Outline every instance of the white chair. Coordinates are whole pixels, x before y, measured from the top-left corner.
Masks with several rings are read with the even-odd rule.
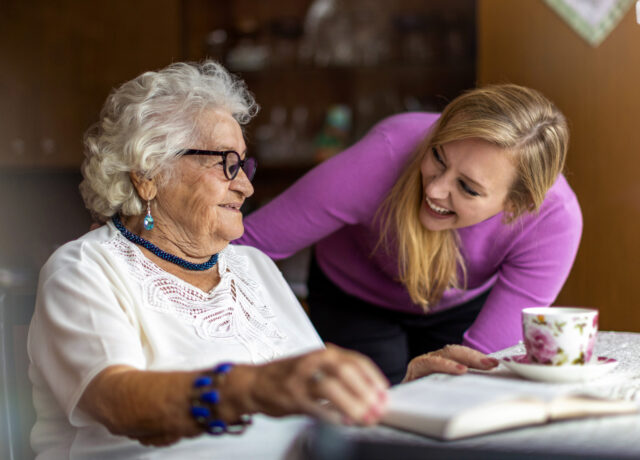
[[[35,413],[33,407],[31,385],[28,376],[28,367],[29,363],[26,346],[28,326],[33,312],[35,301],[35,296],[32,292],[26,293],[9,290],[0,293],[0,459],[7,460],[28,460],[34,458],[34,454],[30,447],[29,438],[35,419]]]

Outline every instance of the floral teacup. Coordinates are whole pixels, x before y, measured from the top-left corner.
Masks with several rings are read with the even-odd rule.
[[[583,365],[590,362],[598,330],[598,311],[594,309],[571,307],[534,307],[523,309],[522,314],[523,334],[527,357],[531,363],[557,366],[568,365]]]

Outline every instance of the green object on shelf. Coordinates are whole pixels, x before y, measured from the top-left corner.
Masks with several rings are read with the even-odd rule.
[[[322,148],[328,148],[333,147],[340,148],[343,144],[342,140],[334,136],[324,132],[319,133],[314,140],[315,147]]]
[[[339,104],[330,107],[327,113],[324,126],[322,130],[314,139],[314,146],[316,151],[314,155],[316,162],[320,162],[340,152],[346,145],[352,125],[352,116],[351,109],[345,105]]]
[[[348,106],[340,104],[341,105],[335,105],[330,107],[327,114],[326,121],[327,125],[341,130],[347,132],[351,129],[351,110]]]

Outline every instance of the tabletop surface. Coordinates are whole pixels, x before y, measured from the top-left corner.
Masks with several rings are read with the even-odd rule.
[[[458,458],[481,458],[483,452],[491,452],[483,458],[497,458],[494,452],[506,452],[501,458],[521,458],[568,458],[572,456],[584,458],[640,458],[640,414],[571,420],[517,429],[455,441],[442,441],[382,426],[370,428],[316,426],[309,437],[315,458],[373,458],[370,452],[380,451],[380,459],[402,446],[408,446],[407,451],[396,458],[416,458],[409,453],[421,451],[430,458],[447,458],[446,450],[461,449]],[[599,332],[595,348],[595,355],[615,358],[620,363],[613,371],[597,380],[585,383],[555,384],[577,389],[584,387],[603,395],[637,401],[640,405],[640,334],[624,332]],[[342,449],[342,457],[336,452],[339,444],[359,444],[369,448],[370,453],[367,457],[355,455],[353,446]],[[524,346],[520,344],[491,355],[498,358],[524,352]],[[501,364],[493,373],[508,378],[519,378]],[[335,444],[328,456],[324,456],[324,449],[328,443]],[[318,441],[318,433],[323,439]],[[465,452],[473,454],[465,457]],[[376,442],[380,447],[375,450]]]

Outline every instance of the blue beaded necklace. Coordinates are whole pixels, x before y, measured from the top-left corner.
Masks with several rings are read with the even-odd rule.
[[[208,270],[216,264],[218,260],[218,253],[212,255],[210,259],[203,263],[197,264],[190,262],[172,254],[165,252],[147,240],[139,236],[132,233],[124,227],[117,213],[112,217],[112,221],[121,234],[130,241],[136,244],[144,247],[157,256],[164,260],[175,264],[189,270],[201,271]]]

